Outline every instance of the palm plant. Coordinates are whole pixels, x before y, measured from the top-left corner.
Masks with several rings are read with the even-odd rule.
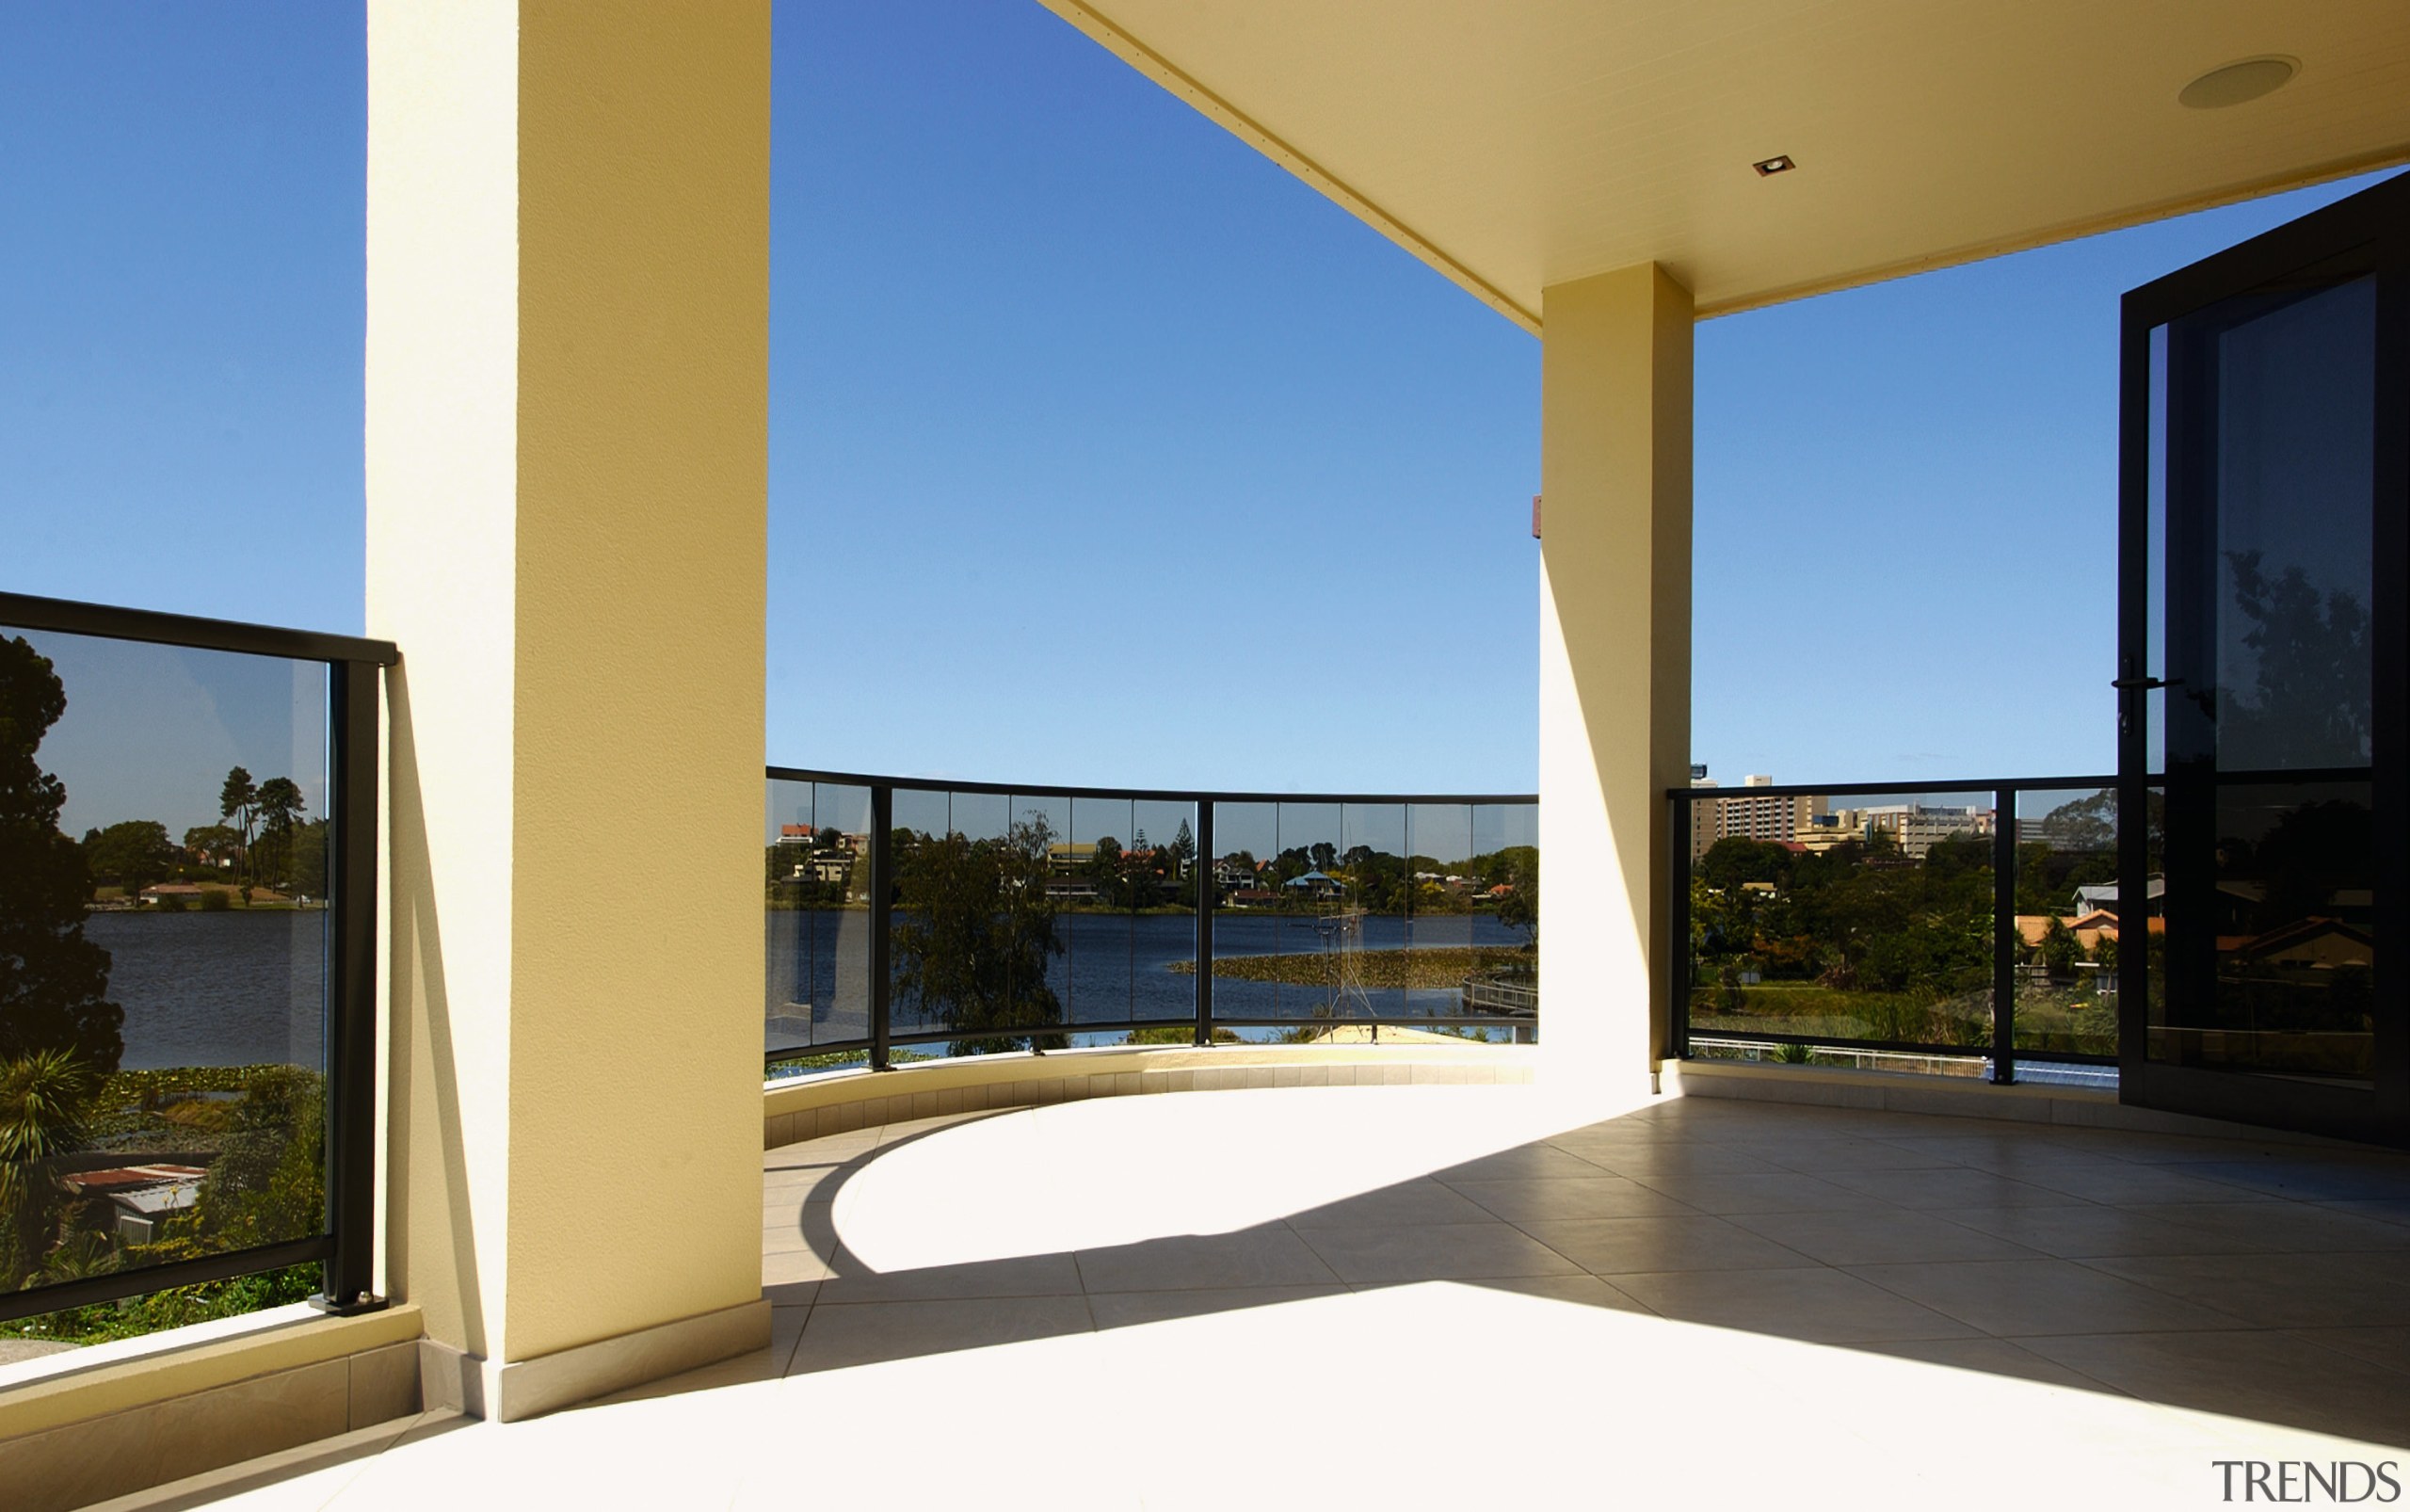
[[[100,1079],[72,1052],[49,1047],[0,1064],[0,1193],[9,1192],[33,1168],[80,1147],[85,1137],[84,1118]]]
[[[86,1230],[73,1234],[44,1258],[41,1269],[41,1279],[46,1285],[86,1279],[118,1271],[120,1263],[119,1252],[104,1234]]]
[[[47,1166],[59,1157],[82,1147],[87,1135],[85,1117],[100,1080],[91,1069],[70,1052],[53,1048],[37,1050],[0,1064],[0,1249],[11,1251],[0,1283],[13,1285],[22,1270],[40,1262],[49,1218]]]

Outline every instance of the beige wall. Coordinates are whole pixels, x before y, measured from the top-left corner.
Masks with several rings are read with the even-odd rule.
[[[1669,1002],[1662,963],[1668,898],[1663,878],[1671,840],[1664,791],[1689,781],[1693,301],[1687,290],[1651,264],[1548,288],[1543,315],[1543,522],[1539,737],[1542,858],[1543,1076],[1550,1084],[1627,1096],[1665,1052]]]
[[[758,1298],[762,932],[757,882],[763,686],[769,3],[760,0],[664,7],[640,0],[371,0],[366,462],[369,630],[402,646],[393,713],[391,983],[394,1020],[389,1285],[425,1309],[430,1336],[489,1361],[521,1360]]]

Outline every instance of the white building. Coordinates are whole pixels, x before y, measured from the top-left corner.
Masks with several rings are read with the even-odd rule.
[[[1952,836],[1988,837],[1994,830],[1994,811],[1985,809],[1931,806],[1911,803],[1871,807],[1862,811],[1866,835],[1888,834],[1902,855],[1916,861],[1922,861],[1936,842]]]

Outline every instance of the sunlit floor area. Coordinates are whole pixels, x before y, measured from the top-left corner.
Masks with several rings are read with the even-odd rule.
[[[2410,1441],[2410,1161],[2375,1151],[1677,1097],[1577,1124],[1529,1086],[1249,1090],[1090,1102],[860,1131],[764,1154],[763,1269],[778,1325],[770,1350],[580,1409],[500,1427],[426,1418],[123,1503],[270,1506],[592,1505],[681,1507],[1019,1505],[1128,1507],[1813,1504],[1833,1497],[1862,1506],[2206,1506],[2252,1462],[2400,1463]]]

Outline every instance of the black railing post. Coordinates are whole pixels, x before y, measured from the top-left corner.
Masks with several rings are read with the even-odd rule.
[[[334,1249],[322,1265],[322,1307],[344,1313],[376,1311],[387,1305],[373,1294],[376,1232],[377,1024],[376,958],[379,886],[378,863],[380,667],[367,661],[335,661],[329,664],[332,765],[337,786],[328,879],[329,973],[326,1119],[327,1220]]]
[[[1691,799],[1681,794],[1669,794],[1669,844],[1666,859],[1669,884],[1666,971],[1669,982],[1669,1019],[1668,1051],[1671,1058],[1683,1059],[1688,1057],[1688,1023],[1691,997],[1690,854]]]
[[[1194,994],[1196,1016],[1195,1043],[1200,1047],[1213,1044],[1213,916],[1216,898],[1213,802],[1201,798],[1197,801],[1197,861],[1195,921],[1196,928]]]
[[[871,791],[871,850],[869,861],[870,957],[871,1068],[876,1071],[891,1070],[891,943],[893,858],[892,854],[893,791],[889,785],[874,785]]]
[[[2015,1009],[2019,936],[2016,922],[2016,788],[2004,787],[1995,790],[1993,943],[1992,1081],[2008,1085],[2016,1080]]]

